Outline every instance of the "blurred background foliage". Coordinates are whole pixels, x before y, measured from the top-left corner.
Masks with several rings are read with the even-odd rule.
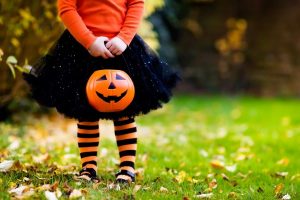
[[[146,0],[145,18],[139,32],[154,49],[173,66],[181,71],[184,80],[177,90],[201,93],[226,93],[230,94],[243,93],[265,96],[298,96],[300,89],[300,56],[300,30],[299,23],[300,15],[298,11],[300,0],[283,1],[251,0],[240,1],[236,0],[225,1],[217,0]],[[9,56],[14,56],[18,61],[18,65],[22,66],[26,63],[33,64],[36,59],[45,53],[62,32],[64,28],[57,16],[56,1],[44,0],[37,1],[29,0],[0,0],[0,96],[0,119],[4,119],[11,114],[22,107],[32,110],[36,109],[28,96],[28,89],[19,72],[14,80],[6,62]]]

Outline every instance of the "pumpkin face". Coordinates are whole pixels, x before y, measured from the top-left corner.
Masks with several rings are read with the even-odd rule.
[[[86,88],[86,92],[89,103],[97,110],[101,112],[115,112],[124,110],[132,101],[134,97],[135,92],[133,83],[129,76],[123,71],[119,70],[97,70],[92,74],[87,83]]]

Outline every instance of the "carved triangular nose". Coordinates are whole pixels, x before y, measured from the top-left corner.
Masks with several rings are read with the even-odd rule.
[[[112,83],[114,82],[111,82],[108,88],[109,89],[115,89],[117,87]]]

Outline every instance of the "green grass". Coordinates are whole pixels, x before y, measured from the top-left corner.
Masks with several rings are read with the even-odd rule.
[[[300,199],[300,147],[300,114],[299,109],[300,101],[296,99],[260,99],[248,97],[199,96],[177,96],[165,107],[148,115],[137,118],[139,135],[140,133],[136,167],[140,172],[136,184],[122,190],[108,189],[108,185],[114,181],[114,174],[118,169],[115,162],[118,157],[115,141],[108,137],[104,137],[101,141],[100,151],[104,148],[107,152],[101,153],[98,172],[103,181],[98,185],[84,182],[76,182],[71,173],[79,170],[79,157],[65,158],[66,154],[78,155],[75,136],[66,133],[68,140],[64,139],[50,140],[44,144],[39,143],[54,135],[46,133],[49,129],[53,132],[47,121],[40,122],[40,118],[33,118],[27,126],[18,127],[10,123],[0,123],[0,161],[7,160],[19,161],[21,166],[13,168],[7,172],[0,172],[0,199],[9,199],[12,195],[8,193],[10,189],[22,184],[34,189],[34,194],[28,198],[45,199],[44,190],[37,187],[47,184],[59,183],[58,187],[62,194],[61,199],[67,199],[69,192],[63,184],[67,183],[71,189],[83,189],[87,192],[85,199],[184,199],[197,199],[197,195],[212,193],[211,199],[280,199],[288,193],[292,199]],[[34,162],[32,157],[46,154],[50,155],[41,165]],[[12,141],[20,139],[20,146],[16,149],[12,150],[8,148]],[[35,128],[39,128],[36,135],[26,132]],[[231,171],[226,168],[232,166],[236,166],[236,170]],[[217,188],[211,185],[216,180]],[[61,166],[69,166],[63,170]],[[216,162],[222,163],[215,167]],[[30,180],[24,181],[24,176]],[[142,187],[137,191],[137,185]],[[106,126],[112,125],[105,122]]]

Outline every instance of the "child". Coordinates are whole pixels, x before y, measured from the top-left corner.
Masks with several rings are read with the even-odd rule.
[[[25,76],[25,80],[30,84],[33,97],[41,104],[50,107],[55,107],[61,113],[68,117],[78,119],[78,143],[82,165],[81,176],[87,176],[93,180],[97,178],[97,153],[99,141],[98,119],[109,119],[114,121],[115,132],[120,158],[120,172],[116,174],[116,183],[130,183],[135,181],[135,160],[137,145],[137,131],[134,117],[140,114],[145,114],[152,110],[159,108],[161,104],[169,101],[171,96],[171,90],[179,79],[178,75],[163,62],[155,54],[136,33],[141,20],[144,7],[144,0],[58,0],[58,13],[67,29],[46,55],[41,58],[34,67],[32,73]],[[131,78],[135,87],[135,96],[131,104],[123,111],[107,113],[97,111],[88,103],[85,91],[87,81],[92,73],[100,69],[117,69],[125,71]]]

